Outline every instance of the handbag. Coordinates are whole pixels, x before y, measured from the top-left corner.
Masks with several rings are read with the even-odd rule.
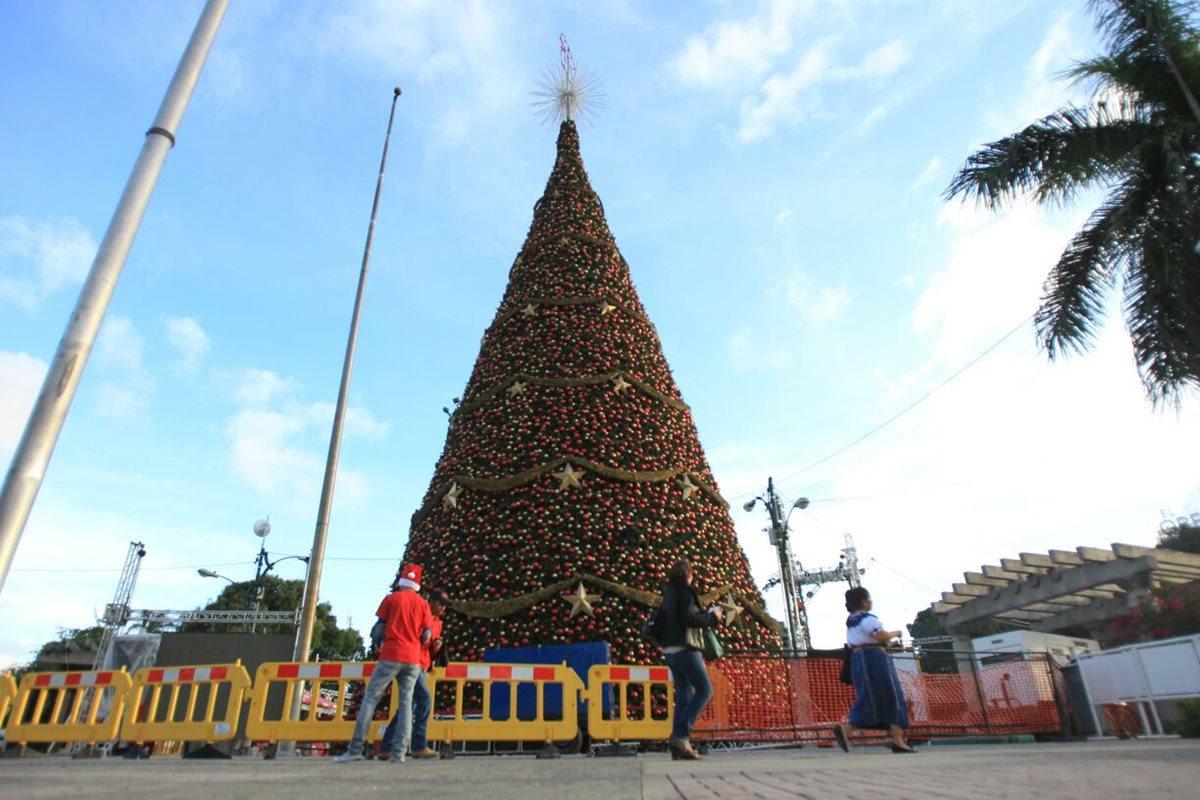
[[[840,682],[847,685],[853,685],[852,670],[852,663],[853,649],[848,645],[844,645],[841,657],[841,665],[838,678]]]
[[[706,660],[715,660],[721,658],[724,653],[724,649],[716,635],[711,628],[703,628],[703,638],[704,646],[703,650]]]
[[[651,611],[644,621],[641,628],[641,635],[651,642],[657,645],[661,644],[661,640],[664,626],[664,613],[661,605]]]

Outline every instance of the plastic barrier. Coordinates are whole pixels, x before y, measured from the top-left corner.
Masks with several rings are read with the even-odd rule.
[[[3,729],[7,713],[12,700],[15,698],[17,691],[16,683],[11,674],[0,675],[0,729]]]
[[[134,676],[133,687],[127,699],[122,738],[140,744],[160,740],[216,742],[231,739],[235,734],[245,691],[251,687],[250,677],[240,661],[234,664],[188,667],[140,669]],[[181,699],[186,706],[180,709]]]
[[[375,667],[376,662],[320,662],[316,663],[271,662],[260,665],[256,673],[245,734],[248,739],[273,743],[286,740],[309,742],[349,741],[353,734],[357,709],[357,691],[355,702],[348,707],[351,685],[361,685],[363,690]],[[337,690],[326,693],[333,703],[332,713],[319,706],[315,714],[310,703],[302,707],[298,720],[287,719],[297,692],[322,695],[321,684],[334,684]],[[381,737],[388,721],[384,719],[369,727],[365,741],[372,742]],[[396,682],[392,681],[391,689],[393,698],[398,692]]]
[[[665,740],[671,733],[674,687],[669,668],[662,666],[595,665],[590,668],[585,696],[589,710],[587,722],[589,736],[594,740]],[[613,688],[616,700],[609,719],[601,711],[608,686]]]
[[[537,665],[452,663],[429,673],[430,690],[435,699],[435,711],[428,728],[428,740],[444,742],[443,752],[452,752],[452,742],[507,741],[540,741],[547,744],[546,755],[553,754],[553,742],[574,740],[578,734],[578,698],[584,687],[577,674],[566,665]],[[518,695],[529,687],[537,694],[532,716],[517,714]],[[561,718],[547,718],[547,689],[562,691]],[[493,687],[507,686],[508,709],[492,707]],[[453,708],[438,707],[438,702],[445,698],[452,702]],[[467,701],[480,706],[467,709]]]
[[[91,745],[116,739],[126,698],[132,686],[130,675],[122,671],[31,673],[24,676],[14,699],[6,732],[7,741],[15,744],[62,742],[81,742]]]

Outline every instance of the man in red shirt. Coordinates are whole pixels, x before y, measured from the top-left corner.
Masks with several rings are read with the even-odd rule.
[[[389,761],[395,763],[404,762],[412,727],[412,702],[414,685],[423,675],[421,664],[423,645],[432,639],[433,618],[428,603],[419,595],[422,567],[415,565],[404,565],[396,580],[394,591],[381,602],[376,616],[384,623],[384,640],[378,660],[368,681],[356,719],[354,733],[345,753],[335,758],[334,763],[346,763],[363,760],[363,743],[376,708],[385,690],[394,677],[397,681],[399,690],[396,700],[398,726]]]
[[[413,716],[411,742],[411,756],[422,759],[437,758],[438,753],[427,745],[427,729],[433,700],[423,673],[418,678],[414,685],[413,698]],[[443,622],[441,617],[449,603],[449,598],[445,590],[431,590],[429,594],[429,603],[432,616],[431,637],[423,644],[421,654],[421,664],[423,672],[428,672],[432,667],[433,661],[441,652],[443,648],[442,636]],[[400,715],[396,714],[383,735],[381,757],[393,744],[394,734]]]

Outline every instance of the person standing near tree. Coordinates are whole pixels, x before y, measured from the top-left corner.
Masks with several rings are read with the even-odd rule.
[[[701,756],[691,747],[690,736],[697,720],[712,697],[713,691],[704,660],[703,629],[720,624],[722,616],[719,610],[702,611],[699,597],[693,585],[694,571],[689,561],[681,559],[670,570],[663,597],[663,627],[661,646],[674,681],[675,699],[671,739],[667,743],[673,759],[700,760]]]
[[[414,684],[412,705],[413,711],[412,732],[410,745],[412,757],[422,759],[438,758],[438,753],[428,746],[427,729],[432,707],[432,696],[429,690],[425,675],[432,667],[435,659],[444,654],[442,637],[443,623],[441,616],[449,605],[449,598],[445,590],[431,590],[429,594],[429,604],[432,616],[431,637],[422,644],[421,655],[421,673]],[[384,758],[394,751],[394,738],[399,719],[398,712],[392,719],[382,737],[384,750],[380,754],[380,758]]]
[[[848,736],[858,729],[878,729],[890,731],[892,737],[891,750],[896,753],[916,753],[914,749],[906,743],[904,730],[910,725],[905,698],[895,667],[886,651],[887,646],[901,637],[901,631],[886,631],[877,617],[871,613],[873,605],[869,592],[864,587],[855,587],[845,591],[846,607],[850,615],[847,620],[847,644],[852,648],[851,671],[856,699],[849,713],[848,722],[833,729],[839,747],[848,753]]]
[[[419,565],[404,565],[395,583],[395,590],[382,600],[376,615],[384,624],[384,639],[377,662],[367,684],[357,715],[353,735],[345,753],[335,758],[334,763],[347,763],[364,760],[363,744],[375,710],[392,679],[396,678],[399,688],[398,697],[394,698],[399,721],[389,762],[404,763],[412,728],[412,705],[414,684],[422,676],[421,661],[422,645],[432,638],[433,617],[428,603],[419,594],[422,569]]]

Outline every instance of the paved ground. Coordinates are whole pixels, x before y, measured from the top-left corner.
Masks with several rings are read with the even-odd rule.
[[[936,798],[1004,798],[1074,800],[1195,798],[1200,795],[1200,741],[1163,740],[1157,741],[975,746],[962,745],[926,746],[915,756],[896,755],[879,748],[861,748],[848,755],[826,749],[714,753],[702,762],[673,762],[663,755],[616,759],[572,757],[542,762],[529,757],[478,757],[391,765],[374,762],[337,766],[324,759],[197,761],[163,758],[137,762],[114,759],[90,761],[55,757],[0,760],[0,800],[51,800],[82,797],[108,800],[281,798],[286,800],[415,796],[485,800],[553,798],[557,800],[681,800],[714,800],[718,798],[807,798],[813,800]]]

